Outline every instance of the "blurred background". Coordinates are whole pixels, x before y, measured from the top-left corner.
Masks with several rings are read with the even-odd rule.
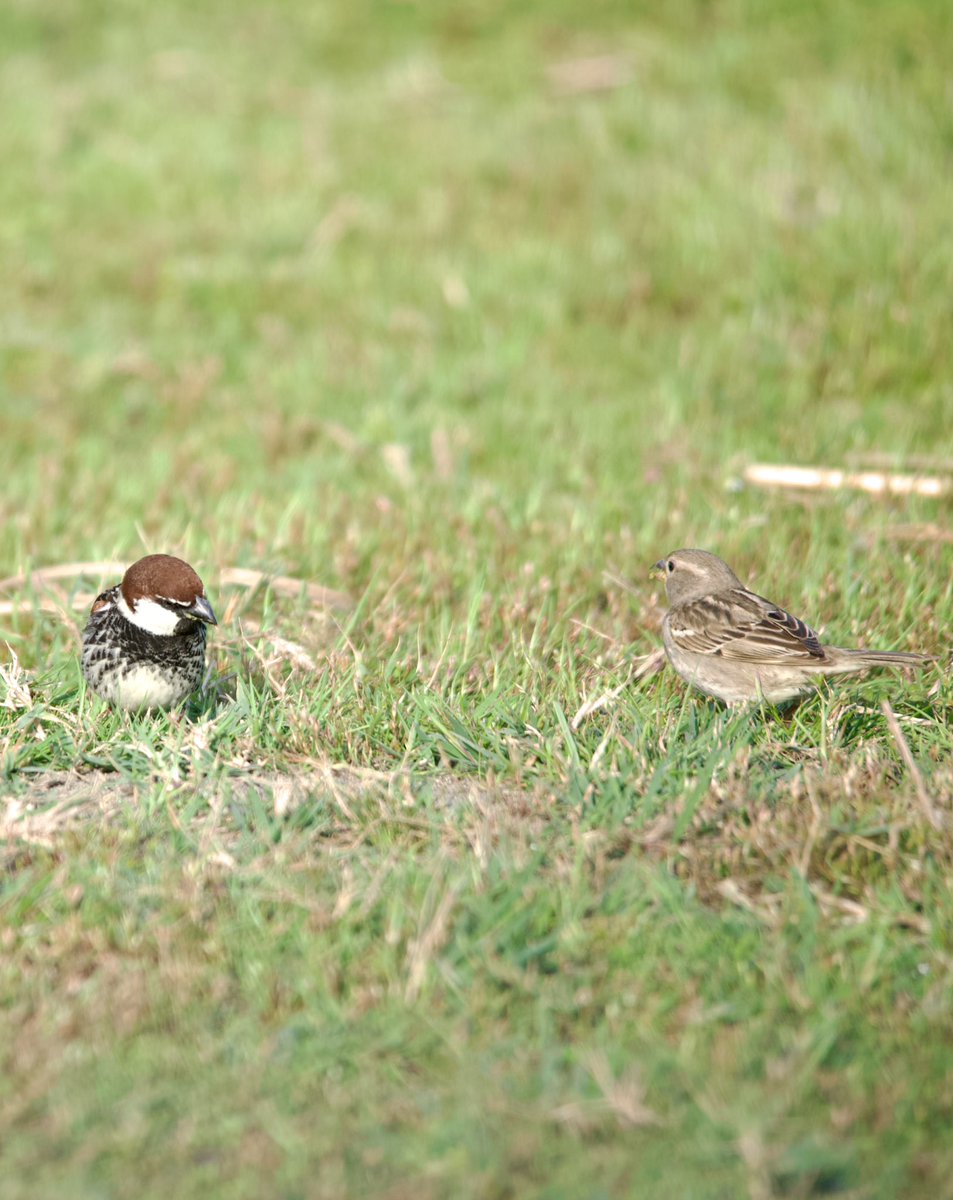
[[[949,633],[953,620],[951,495],[883,497],[847,489],[801,493],[739,483],[753,461],[953,474],[953,4],[948,0],[442,0],[3,0],[0,4],[0,833],[0,1111],[2,1200],[380,1196],[392,1200],[613,1197],[950,1197],[953,869]],[[790,715],[731,714],[685,692],[671,672],[636,680],[636,664],[659,645],[660,589],[646,574],[658,557],[685,544],[717,551],[751,584],[843,643],[938,653],[939,667],[831,690]],[[211,636],[212,685],[187,714],[128,719],[83,697],[75,643],[96,588],[146,551],[180,553],[200,571],[221,623]],[[238,587],[235,568],[290,576],[283,590]],[[331,614],[300,579],[349,595]],[[68,564],[51,584],[18,573]]]
[[[951,211],[953,11],[945,1],[824,3],[809,0],[464,2],[90,3],[85,0],[9,0],[0,13],[0,284],[2,572],[67,560],[135,557],[146,549],[180,551],[208,572],[229,563],[294,573],[358,593],[409,582],[405,603],[455,604],[476,572],[498,587],[523,570],[568,589],[599,589],[602,569],[636,573],[675,544],[704,544],[793,588],[792,563],[825,540],[833,561],[850,563],[893,521],[935,523],[937,504],[835,496],[801,502],[729,487],[750,460],[834,464],[948,460],[953,452],[953,229]]]

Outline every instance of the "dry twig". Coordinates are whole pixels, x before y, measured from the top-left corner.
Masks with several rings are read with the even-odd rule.
[[[798,466],[789,464],[750,464],[743,472],[744,481],[759,487],[811,490],[834,490],[847,489],[864,491],[876,495],[916,495],[937,498],[953,493],[953,480],[935,476],[867,471],[854,472],[836,468]]]
[[[315,608],[347,609],[351,602],[347,595],[311,581],[282,575],[272,576],[253,568],[223,567],[218,576],[219,587],[234,586],[253,589],[263,585],[284,596],[297,597],[303,593]],[[47,590],[61,581],[80,577],[107,578],[121,578],[127,564],[110,561],[83,561],[60,564],[10,576],[0,581],[0,591]],[[0,615],[36,611],[62,613],[62,604],[46,595],[32,595],[28,598],[0,601]],[[74,611],[88,608],[97,594],[84,591],[70,596],[70,606]]]

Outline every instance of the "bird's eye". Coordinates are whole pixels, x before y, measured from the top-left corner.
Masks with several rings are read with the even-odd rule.
[[[668,560],[667,565],[667,569],[669,573],[673,572],[675,568],[674,560]]]

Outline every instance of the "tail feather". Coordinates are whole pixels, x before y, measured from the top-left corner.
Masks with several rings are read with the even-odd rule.
[[[825,651],[833,656],[829,673],[858,671],[879,666],[921,666],[937,661],[934,656],[910,652],[895,652],[825,647]]]

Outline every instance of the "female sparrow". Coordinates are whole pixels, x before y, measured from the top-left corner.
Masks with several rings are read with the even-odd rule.
[[[700,549],[680,549],[658,561],[653,569],[664,577],[670,606],[661,624],[665,649],[673,668],[688,684],[731,705],[761,699],[777,704],[813,690],[818,676],[861,672],[873,667],[921,664],[935,660],[922,654],[845,649],[821,643],[814,629],[770,601],[748,590],[723,560]]]

